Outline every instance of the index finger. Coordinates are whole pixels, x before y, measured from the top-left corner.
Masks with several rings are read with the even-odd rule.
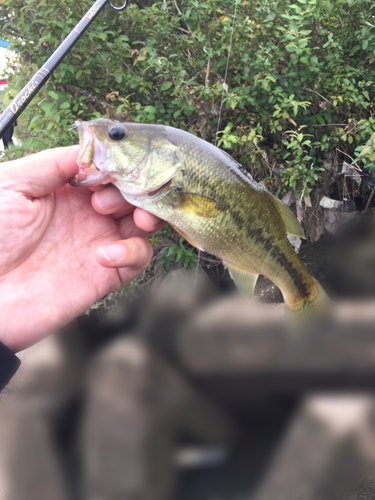
[[[118,189],[113,185],[109,185],[104,187],[104,189],[95,192],[92,196],[92,205],[95,210],[99,213],[104,215],[115,214],[121,216],[129,214],[133,212],[135,207],[125,200],[125,199]]]
[[[0,174],[1,178],[6,178],[9,187],[26,195],[32,197],[41,197],[58,190],[66,184],[78,171],[78,166],[76,162],[78,156],[79,148],[78,144],[73,146],[56,148],[43,151],[14,161],[6,162],[1,165]]]

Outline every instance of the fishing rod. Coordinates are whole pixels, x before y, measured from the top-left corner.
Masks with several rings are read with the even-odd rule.
[[[105,6],[107,3],[114,11],[123,11],[128,5],[130,0],[124,0],[124,4],[120,7],[113,5],[110,0],[97,0],[75,27],[41,68],[35,74],[0,116],[0,140],[2,138],[38,92],[47,81],[53,72]]]

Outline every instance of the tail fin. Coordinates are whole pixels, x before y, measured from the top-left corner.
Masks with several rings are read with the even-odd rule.
[[[332,313],[331,302],[328,296],[322,287],[315,278],[312,278],[314,282],[311,293],[306,297],[297,302],[289,300],[289,297],[284,297],[285,301],[286,314],[294,327],[301,328],[309,327],[311,325],[316,325],[323,322],[328,321],[332,318]]]

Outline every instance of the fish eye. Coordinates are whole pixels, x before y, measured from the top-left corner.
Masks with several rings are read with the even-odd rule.
[[[125,128],[123,126],[119,125],[114,125],[116,126],[111,127],[109,131],[109,138],[115,141],[119,141],[125,138],[126,134]]]

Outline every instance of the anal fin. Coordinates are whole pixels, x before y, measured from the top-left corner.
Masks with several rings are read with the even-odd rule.
[[[250,298],[252,298],[254,294],[254,289],[259,275],[251,273],[230,265],[226,264],[231,277],[240,293]]]

